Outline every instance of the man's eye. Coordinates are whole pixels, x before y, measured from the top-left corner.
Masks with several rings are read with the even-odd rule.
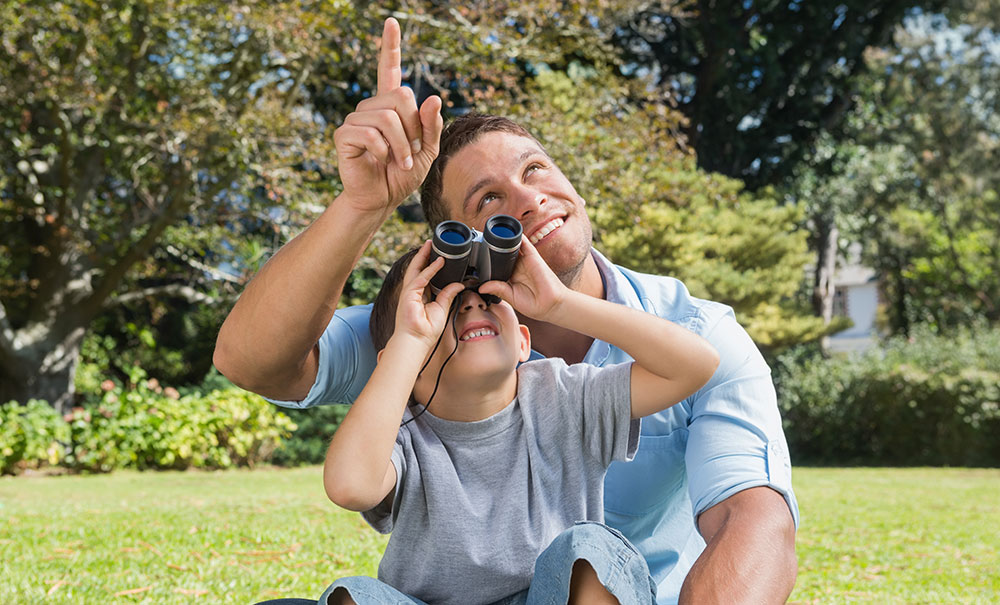
[[[483,208],[484,206],[497,199],[499,197],[495,194],[491,193],[486,193],[481,199],[479,205],[480,208]]]
[[[542,164],[533,163],[526,168],[525,173],[526,176],[534,171],[542,168]]]

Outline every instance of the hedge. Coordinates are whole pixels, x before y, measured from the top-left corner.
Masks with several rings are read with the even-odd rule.
[[[296,427],[290,419],[260,397],[232,386],[206,392],[194,391],[183,396],[174,389],[160,387],[156,380],[147,380],[141,369],[135,368],[128,385],[122,386],[109,381],[104,382],[101,396],[61,417],[46,403],[34,400],[25,405],[11,402],[0,407],[0,473],[11,474],[55,464],[77,472],[106,472],[116,469],[180,469],[195,468],[218,469],[236,466],[252,466],[268,459],[283,439],[288,438]]]
[[[775,375],[786,435],[795,464],[1000,466],[1000,328],[979,326],[941,335],[926,328],[918,328],[909,339],[895,338],[861,355],[825,358],[798,350],[778,358]]]

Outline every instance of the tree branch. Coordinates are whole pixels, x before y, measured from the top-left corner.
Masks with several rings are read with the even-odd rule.
[[[126,293],[107,299],[105,307],[112,307],[148,297],[159,295],[180,298],[192,303],[214,304],[218,299],[203,293],[185,284],[170,284],[161,286],[156,286]]]

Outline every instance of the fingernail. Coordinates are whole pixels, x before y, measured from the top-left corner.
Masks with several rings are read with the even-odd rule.
[[[411,149],[414,154],[419,153],[422,147],[421,139],[418,138],[411,141]]]
[[[410,170],[413,166],[413,162],[412,158],[413,157],[407,156],[403,162],[403,168],[406,170]]]

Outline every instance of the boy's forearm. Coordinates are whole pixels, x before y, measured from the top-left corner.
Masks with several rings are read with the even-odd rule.
[[[391,464],[391,456],[403,413],[427,351],[425,347],[415,341],[395,336],[388,343],[369,381],[334,434],[328,451],[324,468],[324,484],[330,499],[342,506],[355,510],[366,510],[384,499],[383,480]]]
[[[718,355],[708,342],[699,336],[676,324],[653,314],[569,290],[558,312],[554,313],[551,322],[566,328],[609,343],[625,351],[641,366],[650,372],[667,379],[680,379],[705,382],[709,379],[717,366]]]
[[[216,345],[215,362],[220,371],[239,385],[272,397],[294,399],[294,393],[278,393],[290,384],[311,384],[311,380],[299,381],[305,361],[331,319],[347,279],[374,234],[386,218],[382,214],[359,211],[343,196],[339,196],[312,225],[280,249],[249,283],[222,326]]]

